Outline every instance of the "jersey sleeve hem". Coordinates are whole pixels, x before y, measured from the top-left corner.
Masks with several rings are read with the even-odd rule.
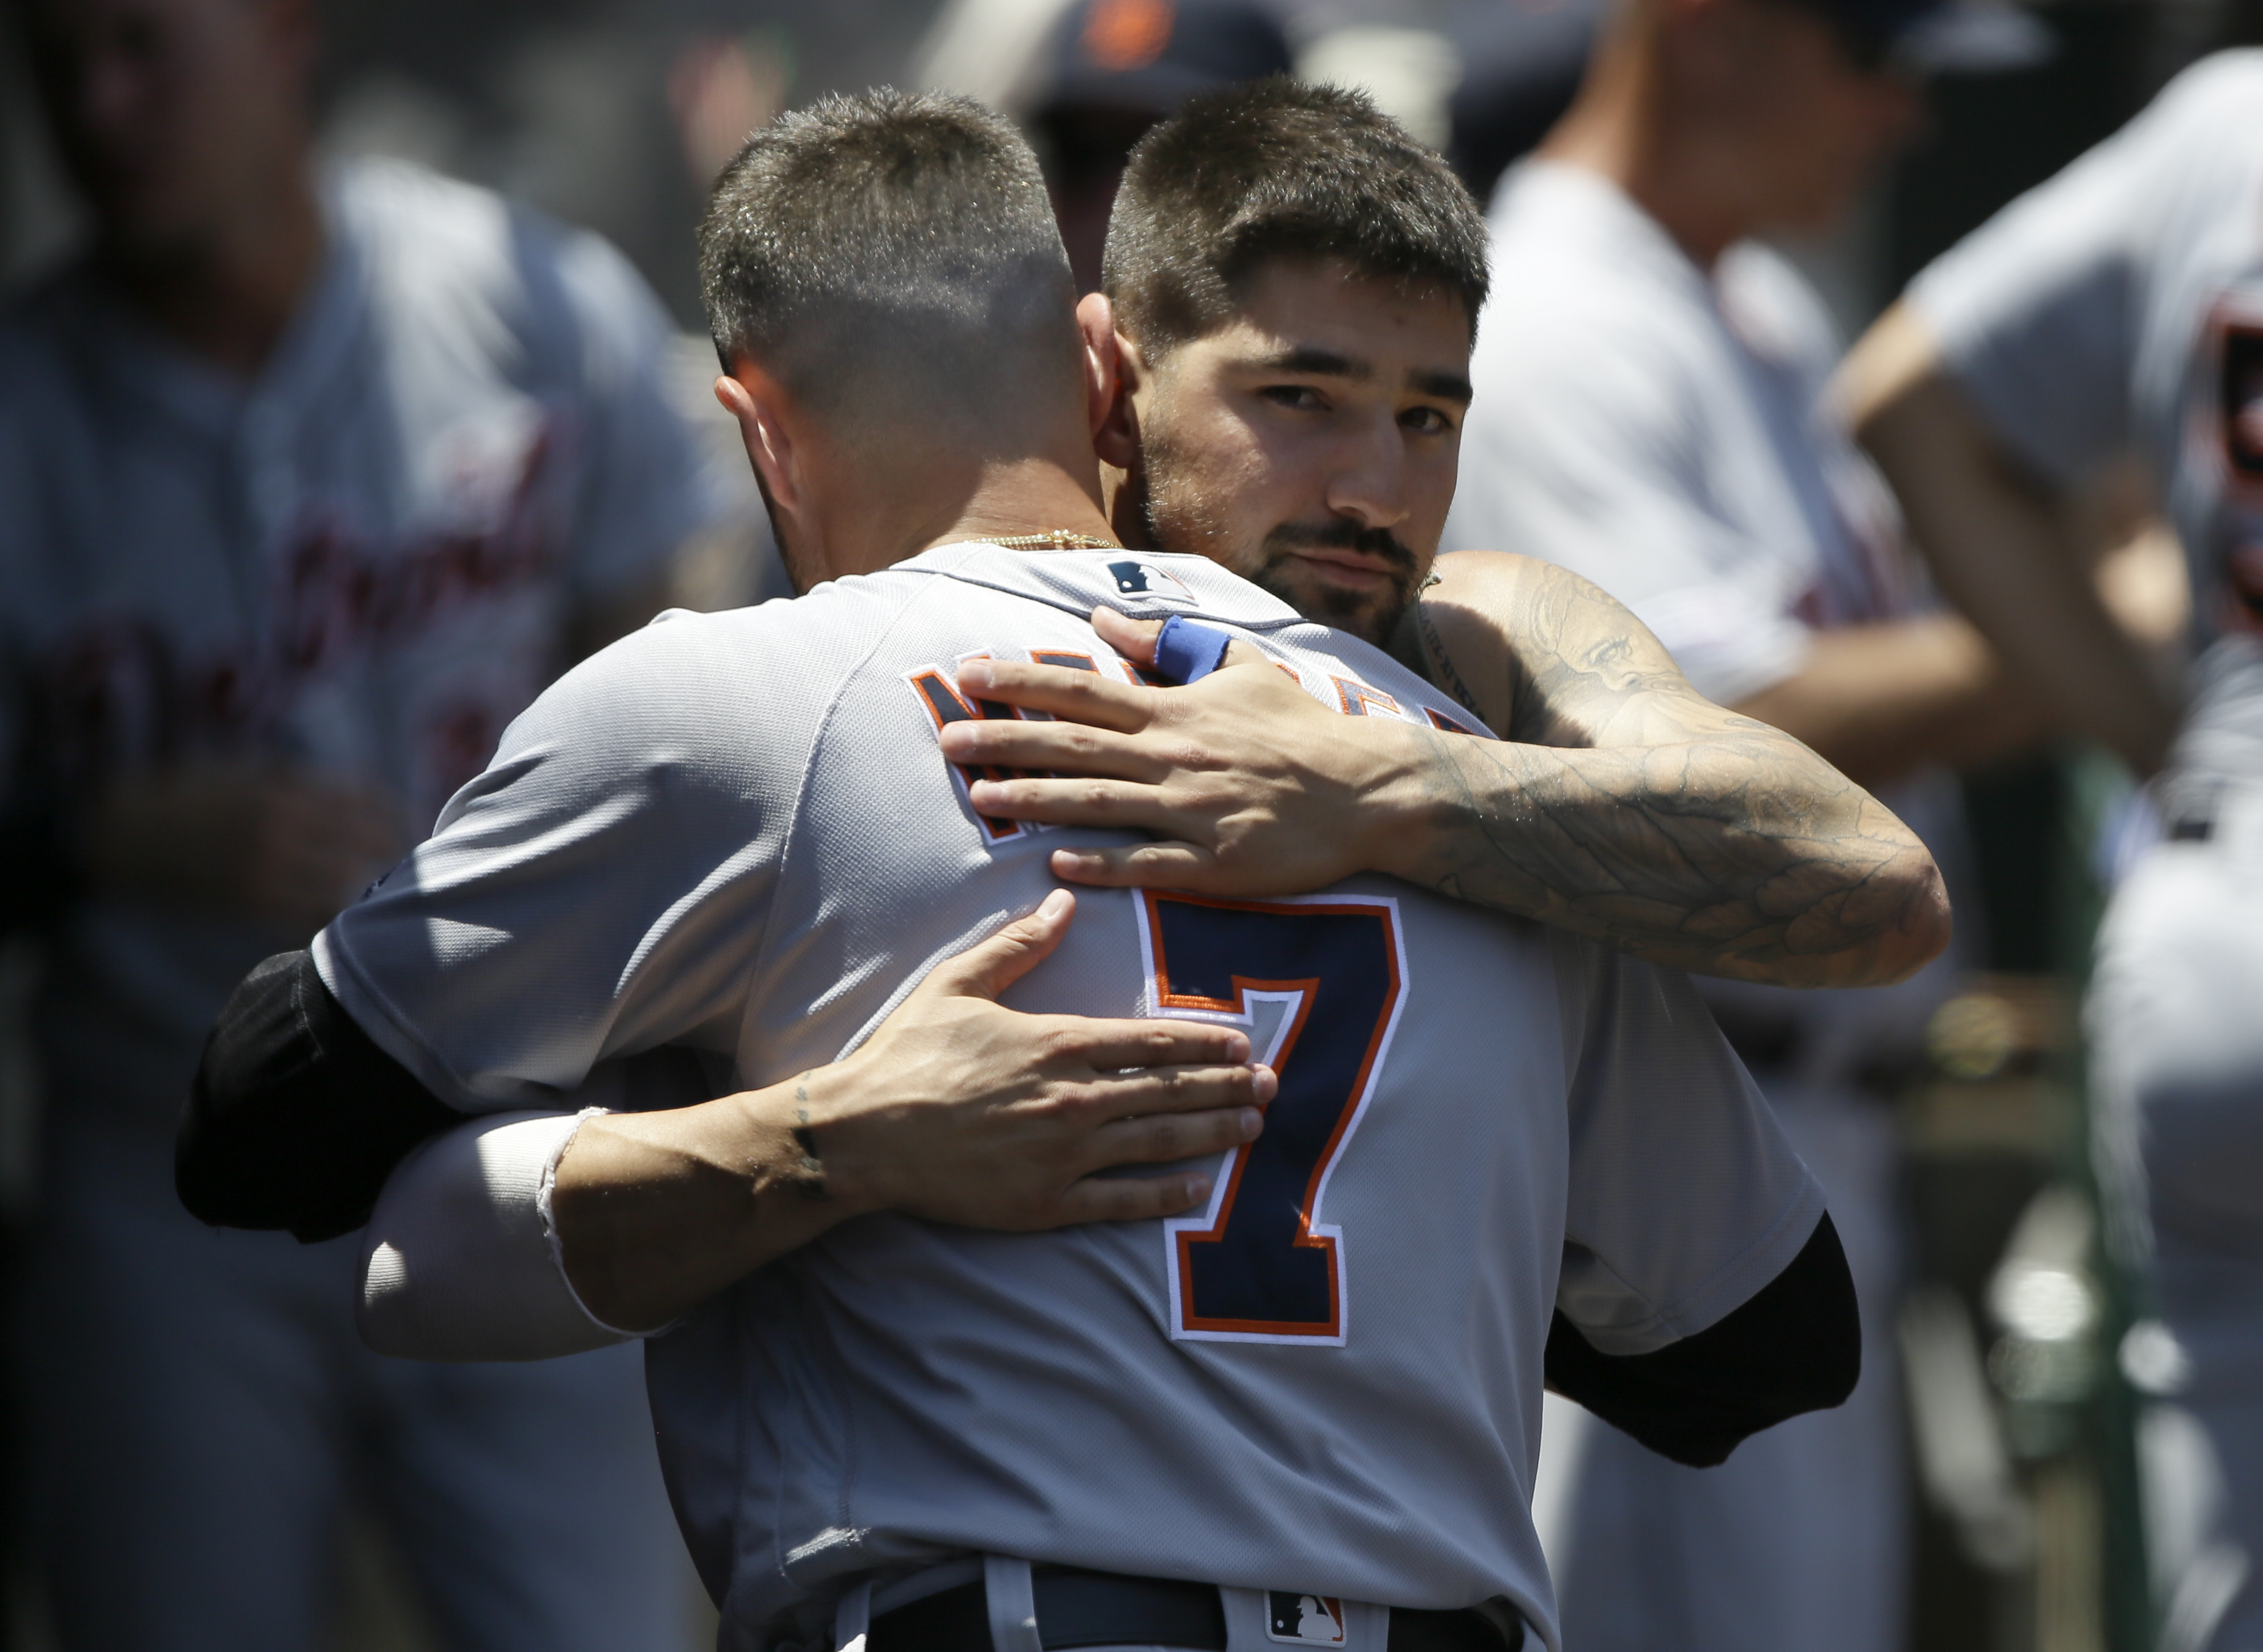
[[[426,1042],[375,985],[357,967],[333,925],[317,934],[308,949],[322,981],[369,1038],[443,1101],[468,1116],[533,1107],[555,1107],[560,1098],[543,1086],[524,1086],[520,1096],[502,1097],[483,1093],[455,1071]]]
[[[1795,1260],[1827,1211],[1820,1183],[1804,1169],[1797,1193],[1761,1237],[1693,1290],[1669,1304],[1649,1303],[1650,1312],[1639,1320],[1601,1326],[1587,1324],[1570,1315],[1583,1337],[1599,1353],[1614,1357],[1650,1353],[1710,1328],[1766,1288]]]

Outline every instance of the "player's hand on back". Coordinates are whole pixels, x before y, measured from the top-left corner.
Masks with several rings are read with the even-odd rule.
[[[405,850],[399,809],[381,793],[333,778],[249,761],[207,761],[128,772],[109,785],[89,811],[84,843],[89,876],[102,891],[200,909],[251,921],[286,942],[303,943]]]
[[[954,1223],[1004,1230],[1038,1230],[1082,1222],[1160,1217],[1185,1210],[1209,1196],[1208,1177],[1184,1170],[1140,1176],[1100,1176],[1095,1172],[1202,1158],[1254,1140],[1276,1086],[1271,1071],[1250,1064],[1247,1037],[1234,1028],[1177,1019],[1108,1020],[1022,1014],[1000,1006],[998,996],[1054,951],[1074,919],[1074,897],[1057,891],[1032,914],[936,968],[854,1055],[804,1078],[808,1127],[830,1197]]]
[[[587,1119],[558,1162],[552,1208],[566,1273],[584,1305],[607,1324],[639,1331],[660,1327],[748,1273],[855,1216],[887,1210],[945,1223],[1003,1230],[1037,1230],[1094,1221],[1151,1219],[1180,1213],[1209,1198],[1211,1178],[1182,1164],[1254,1140],[1276,1085],[1271,1070],[1250,1064],[1247,1035],[1231,1028],[1184,1020],[1104,1020],[1020,1014],[998,1005],[998,996],[1054,951],[1074,916],[1074,897],[1056,891],[1036,912],[936,968],[852,1056],[780,1084],[674,1111],[617,1114]],[[1150,1164],[1177,1166],[1150,1174],[1102,1174]]]
[[[1105,886],[1168,887],[1244,897],[1311,892],[1379,864],[1399,805],[1412,800],[1424,756],[1413,731],[1389,719],[1348,719],[1325,708],[1249,643],[1235,640],[1218,671],[1187,687],[1148,689],[1085,671],[1000,660],[970,660],[960,666],[960,687],[981,697],[1050,714],[1056,721],[962,720],[941,731],[944,754],[954,762],[1028,770],[1026,777],[975,782],[971,801],[983,815],[1057,825],[1139,829],[1157,840],[1117,848],[1055,850],[1051,869],[1065,881]],[[1151,663],[1160,623],[1133,621],[1103,607],[1094,612],[1095,630],[1121,655]]]

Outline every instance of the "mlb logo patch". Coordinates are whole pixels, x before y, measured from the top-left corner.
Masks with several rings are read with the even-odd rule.
[[[1285,1591],[1268,1591],[1268,1639],[1275,1642],[1296,1645],[1341,1646],[1346,1643],[1345,1614],[1341,1598]]]
[[[1120,594],[1160,597],[1168,600],[1194,601],[1193,593],[1175,577],[1153,563],[1126,559],[1107,565]]]

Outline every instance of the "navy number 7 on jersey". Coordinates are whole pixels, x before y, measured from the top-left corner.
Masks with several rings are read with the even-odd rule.
[[[1228,901],[1147,891],[1140,911],[1155,1011],[1251,1021],[1254,1045],[1276,1071],[1280,1085],[1259,1139],[1233,1154],[1205,1214],[1166,1223],[1175,1338],[1342,1345],[1347,1327],[1344,1235],[1319,1220],[1327,1182],[1371,1095],[1398,1015],[1406,977],[1395,901],[1324,897],[1283,901]],[[1281,1016],[1269,1050],[1255,1026],[1262,1006],[1275,1006]]]

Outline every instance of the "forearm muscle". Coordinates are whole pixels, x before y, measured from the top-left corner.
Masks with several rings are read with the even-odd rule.
[[[1936,868],[1912,833],[1866,792],[1771,730],[1740,738],[1732,729],[1713,738],[1645,747],[1572,749],[1427,734],[1430,759],[1420,767],[1421,831],[1406,835],[1406,855],[1392,870],[1453,898],[1559,925],[1655,963],[1735,978],[1794,986],[1871,985],[1906,976],[1936,953],[1946,941],[1948,910]]]
[[[1520,557],[1469,552],[1441,559],[1442,587],[1424,606],[1423,644],[1440,675],[1507,738],[1501,745],[1430,734],[1431,758],[1421,766],[1420,832],[1399,834],[1404,875],[1457,897],[1565,926],[1653,962],[1735,978],[1797,986],[1875,985],[1906,977],[1946,945],[1949,917],[1938,871],[1918,837],[1859,785],[1784,732],[1715,705],[1692,690],[1664,648],[1621,603],[1568,571]]]

